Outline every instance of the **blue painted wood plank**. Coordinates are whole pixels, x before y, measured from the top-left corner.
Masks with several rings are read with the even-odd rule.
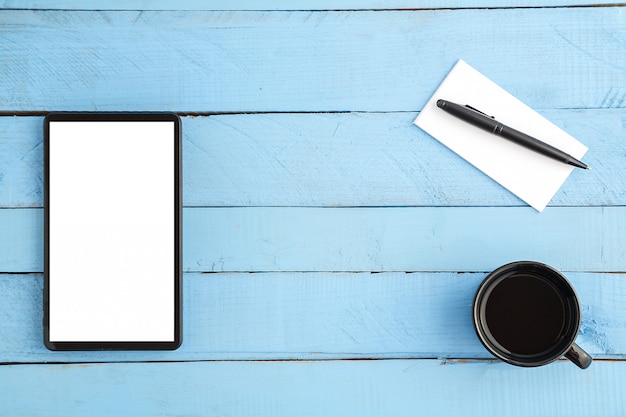
[[[42,345],[42,274],[0,275],[0,341],[0,363],[234,360],[284,360],[426,358],[492,358],[475,336],[471,319],[471,305],[475,292],[486,273],[272,273],[257,274],[235,273],[208,274],[186,273],[183,278],[183,345],[177,351],[124,352],[50,352]],[[626,358],[626,281],[622,274],[566,273],[576,289],[582,304],[582,324],[577,342],[595,358]]]
[[[623,250],[623,237],[626,233],[626,207],[550,208],[539,214],[529,207],[509,208],[486,207],[308,208],[260,208],[187,208],[183,210],[183,270],[190,272],[242,271],[247,272],[292,271],[489,271],[502,264],[521,259],[531,259],[544,262],[566,271],[626,272],[626,254]],[[2,209],[0,213],[0,229],[9,231],[0,236],[0,272],[42,272],[42,209]]]
[[[185,245],[183,268],[188,271],[488,271],[501,264],[520,259],[532,259],[542,261],[564,270],[583,271],[626,271],[626,257],[622,246],[626,225],[625,208],[550,208],[539,214],[529,208],[459,208],[348,208],[342,209],[320,208],[232,208],[226,209],[186,208],[183,229]]]
[[[0,13],[0,60],[7,63],[0,74],[0,111],[97,110],[171,110],[180,112],[323,111],[416,111],[421,108],[458,58],[462,58],[533,108],[624,108],[626,101],[626,46],[621,40],[626,38],[626,20],[623,6],[589,8],[548,8],[481,10],[344,11],[330,12],[234,12],[42,11],[6,10]]]
[[[54,416],[90,416],[131,415],[135,417],[165,415],[291,416],[297,415],[326,416],[403,416],[415,414],[433,416],[564,416],[620,416],[626,408],[626,389],[623,382],[626,377],[626,362],[598,362],[583,371],[569,363],[561,362],[534,369],[521,369],[506,364],[486,362],[457,363],[437,361],[396,360],[392,361],[288,362],[216,362],[68,365],[22,365],[0,366],[0,390],[3,394],[0,411],[3,415]]]
[[[0,249],[0,272],[35,272],[43,270],[43,210],[35,209],[2,209],[0,212]]]
[[[183,118],[183,199],[186,206],[524,206],[523,202],[410,123],[417,113],[400,113],[268,114],[244,114]],[[574,171],[551,202],[551,206],[573,206],[626,205],[626,167],[622,159],[626,151],[626,141],[621,140],[625,133],[626,117],[620,109],[597,110],[559,110],[541,111],[545,116],[591,148],[584,158],[594,171]],[[43,178],[42,117],[0,117],[0,207],[41,207],[43,203]]]
[[[417,113],[296,114],[232,115],[187,119],[184,123],[185,204],[195,206],[250,206],[406,206],[468,206],[472,205],[499,206],[526,205],[522,201],[453,153],[411,123]],[[550,204],[555,206],[621,205],[626,203],[626,167],[622,159],[626,151],[626,142],[620,139],[625,133],[626,119],[623,110],[557,111],[542,111],[544,115],[591,148],[584,159],[593,169],[593,173],[574,171]]]
[[[73,10],[229,10],[270,10],[274,11],[289,10],[378,10],[403,9],[442,8],[442,2],[434,0],[344,0],[340,1],[322,0],[308,1],[278,0],[265,1],[249,0],[229,0],[228,2],[199,0],[152,0],[148,3],[144,0],[126,0],[112,3],[106,0],[92,0],[87,3],[81,0],[2,0],[0,4],[0,8],[11,9]],[[519,0],[515,1],[493,0],[476,0],[472,1],[459,0],[455,1],[447,1],[444,8],[493,7],[540,7],[602,5],[621,4],[617,2],[573,0]]]
[[[2,137],[0,141],[0,207],[43,207],[43,187],[44,183],[43,162],[43,117],[12,117],[0,117],[0,133]]]

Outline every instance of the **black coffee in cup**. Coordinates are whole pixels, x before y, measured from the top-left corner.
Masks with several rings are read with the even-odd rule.
[[[486,348],[497,357],[511,364],[522,366],[536,366],[545,364],[555,360],[564,355],[582,368],[588,367],[592,359],[574,343],[580,324],[580,309],[577,297],[571,285],[562,274],[547,265],[536,262],[524,261],[504,265],[490,274],[479,287],[474,302],[474,324],[478,337]]]

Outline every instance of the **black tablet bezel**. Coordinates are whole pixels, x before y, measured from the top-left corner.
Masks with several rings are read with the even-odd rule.
[[[175,350],[182,344],[182,268],[181,262],[182,240],[182,157],[181,120],[175,113],[116,113],[112,112],[102,113],[97,112],[91,113],[65,112],[67,113],[50,113],[44,119],[44,263],[43,314],[44,345],[49,349],[55,351],[82,350]],[[50,190],[49,175],[49,130],[50,122],[57,121],[68,122],[109,121],[113,122],[126,121],[161,121],[174,122],[174,200],[175,204],[174,213],[174,249],[175,253],[174,264],[174,341],[108,341],[104,342],[90,341],[50,341],[49,300],[50,293],[49,270],[50,266],[49,251],[49,194]]]

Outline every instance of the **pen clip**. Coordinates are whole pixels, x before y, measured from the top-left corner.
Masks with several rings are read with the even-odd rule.
[[[465,107],[470,109],[483,115],[487,117],[495,120],[495,118],[494,116],[490,116],[483,112],[471,106],[466,104]]]

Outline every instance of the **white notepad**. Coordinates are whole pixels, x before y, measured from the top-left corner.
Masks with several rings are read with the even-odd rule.
[[[436,106],[436,100],[442,99],[464,105],[469,105],[491,116],[500,122],[549,144],[580,160],[588,148],[490,80],[463,61],[459,60],[416,118],[414,124],[418,126],[523,200],[536,209],[542,211],[570,174],[574,167],[547,157],[469,124],[447,113]]]

